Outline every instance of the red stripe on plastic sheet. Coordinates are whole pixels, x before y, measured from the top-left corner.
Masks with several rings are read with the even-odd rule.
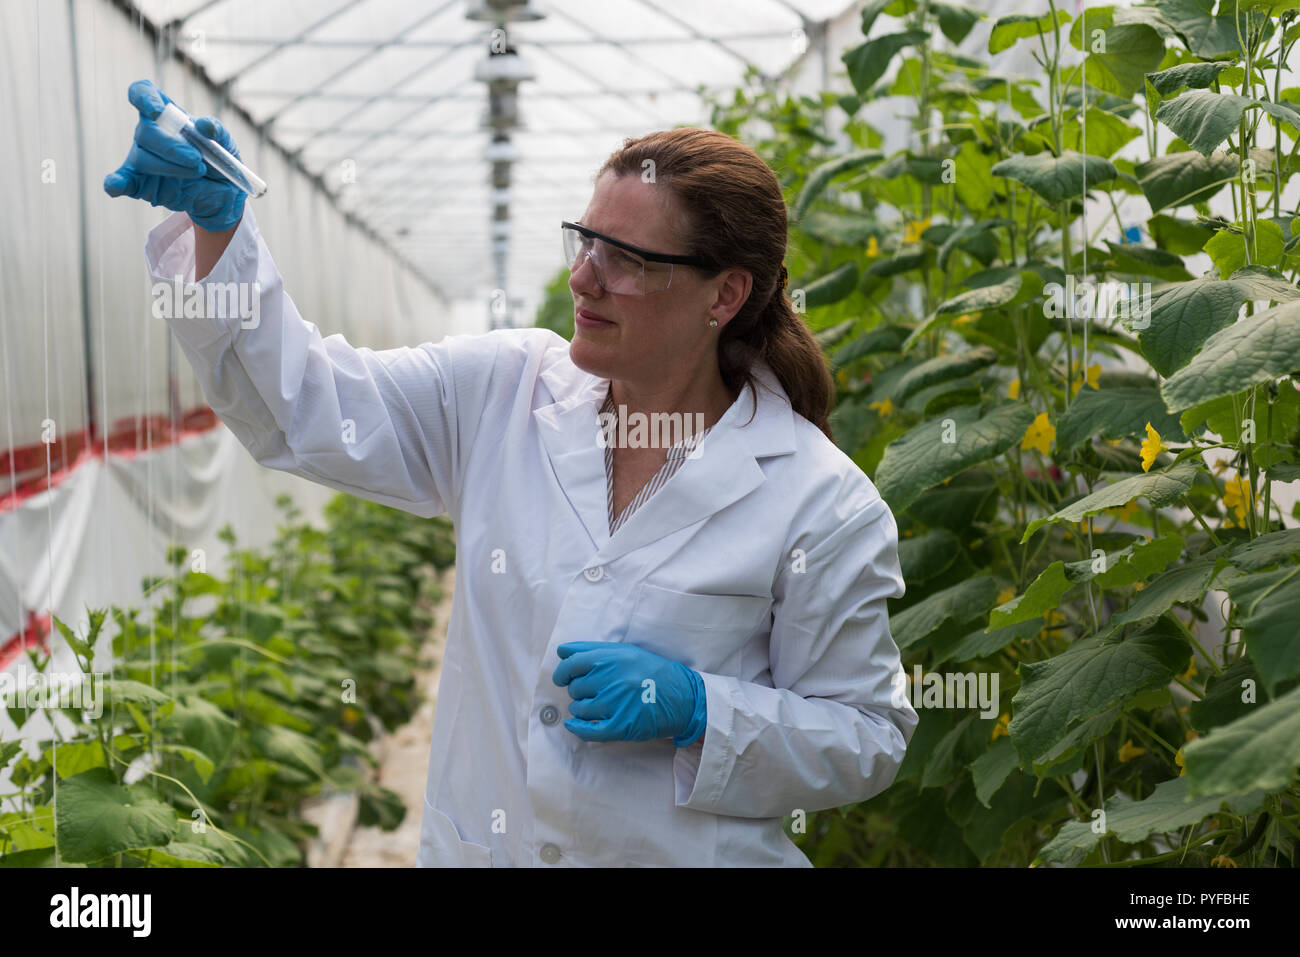
[[[109,455],[126,458],[179,441],[183,437],[208,431],[219,425],[219,417],[206,404],[184,412],[178,426],[174,429],[168,417],[161,415],[133,416],[116,420],[105,440],[82,429],[52,443],[41,442],[9,450],[0,449],[0,477],[17,476],[18,480],[10,490],[0,495],[0,512],[14,508],[22,501],[60,484],[75,470],[94,458],[104,456],[106,443]],[[38,474],[28,474],[38,469]]]
[[[49,615],[37,617],[34,611],[28,610],[26,624],[22,630],[0,644],[0,671],[6,670],[27,648],[40,646],[48,655],[50,651],[48,639],[52,623]]]

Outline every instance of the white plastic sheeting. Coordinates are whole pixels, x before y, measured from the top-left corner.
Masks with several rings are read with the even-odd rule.
[[[155,317],[143,249],[147,230],[168,213],[139,201],[106,196],[101,182],[126,157],[138,115],[125,96],[131,81],[148,76],[197,115],[216,113],[228,124],[246,160],[273,185],[257,206],[258,220],[298,308],[327,334],[341,331],[351,343],[379,349],[441,338],[447,331],[447,300],[338,205],[330,194],[232,111],[221,108],[209,84],[174,58],[120,5],[104,0],[5,0],[0,9],[0,108],[9,134],[0,139],[0,174],[5,184],[4,224],[0,234],[0,496],[47,474],[46,449],[54,467],[74,463],[78,435],[91,449],[48,492],[0,502],[0,646],[20,630],[32,612],[85,622],[84,604],[137,600],[143,575],[165,573],[165,548],[172,540],[220,553],[214,531],[228,521],[245,530],[244,545],[263,544],[275,534],[274,494],[291,489],[308,515],[328,496],[311,484],[257,467],[219,423],[211,434],[187,436],[182,446],[209,443],[228,451],[217,459],[196,457],[139,426],[141,416],[167,422],[205,407],[203,396],[162,320]]]

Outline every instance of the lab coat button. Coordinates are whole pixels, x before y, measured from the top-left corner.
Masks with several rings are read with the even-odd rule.
[[[584,570],[584,575],[589,581],[594,583],[599,581],[603,578],[604,574],[603,568],[600,565]]]
[[[548,725],[553,725],[559,720],[559,713],[557,708],[551,705],[547,705],[541,710],[540,717],[543,724]]]
[[[546,843],[540,850],[540,856],[543,862],[550,864],[554,864],[558,862],[561,856],[561,851],[554,843]]]

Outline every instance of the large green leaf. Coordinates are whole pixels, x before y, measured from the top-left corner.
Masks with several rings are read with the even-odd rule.
[[[1123,386],[1098,389],[1081,389],[1068,409],[1063,412],[1057,422],[1056,442],[1058,450],[1072,449],[1092,437],[1112,439],[1138,435],[1145,439],[1145,426],[1148,421],[1165,440],[1175,442],[1185,442],[1187,437],[1179,426],[1178,416],[1168,413],[1158,391],[1158,384],[1153,381],[1150,388],[1127,387]]]
[[[986,657],[999,651],[1014,641],[1032,638],[1040,632],[1045,624],[1045,619],[1035,618],[1003,628],[996,628],[986,631],[984,627],[979,627],[962,637],[956,642],[942,649],[942,654],[936,659],[935,665],[944,660],[959,662]]]
[[[1062,522],[1077,523],[1089,515],[1095,515],[1109,508],[1120,507],[1139,497],[1146,497],[1152,506],[1161,507],[1175,500],[1190,488],[1197,473],[1197,465],[1191,461],[1183,461],[1164,472],[1151,472],[1129,477],[1101,488],[1048,516],[1035,519],[1028,524],[1019,543],[1027,541],[1037,529],[1046,524]]]
[[[1162,384],[1161,393],[1169,410],[1179,412],[1221,396],[1235,394],[1255,384],[1270,381],[1300,368],[1300,300],[1277,306],[1216,332],[1206,341],[1198,354]]]
[[[900,538],[897,544],[897,553],[904,580],[909,583],[920,583],[933,578],[947,569],[955,562],[960,552],[961,542],[957,535],[949,529],[935,528],[917,536]]]
[[[1186,642],[1172,624],[1160,620],[1151,629],[1121,641],[1103,640],[1095,636],[1074,642],[1062,653],[1044,661],[1021,664],[1022,685],[1013,700],[1013,717],[1007,728],[1023,762],[1043,757],[1075,725],[1102,712],[1121,699],[1144,690],[1165,685],[1185,669],[1190,656]]]
[[[886,448],[874,480],[879,492],[895,512],[905,509],[924,491],[964,471],[974,465],[1000,455],[1021,440],[1036,416],[1032,407],[1022,402],[1005,402],[980,415],[980,410],[969,405],[954,409],[941,417],[924,422]]]
[[[937,263],[941,270],[946,270],[951,256],[957,248],[962,247],[972,239],[991,229],[1014,224],[1010,219],[992,219],[964,225],[952,231],[939,248]]]
[[[1165,532],[1160,537],[1134,543],[1118,552],[1107,554],[1106,570],[1095,576],[1098,585],[1104,589],[1124,587],[1146,579],[1162,570],[1182,554],[1186,541],[1175,532]],[[1067,575],[1076,580],[1071,571],[1071,564],[1067,564]],[[1091,572],[1091,562],[1081,562],[1077,565],[1088,565]]]
[[[959,352],[938,356],[920,363],[908,371],[896,384],[893,402],[898,403],[915,393],[935,383],[963,377],[995,363],[999,354],[990,347],[982,345]]]
[[[881,159],[882,155],[878,150],[869,149],[852,152],[820,165],[810,173],[791,213],[792,218],[800,220],[808,207],[824,190],[835,177],[846,172],[857,170]]]
[[[1057,10],[1054,17],[1050,12],[1039,15],[1012,14],[1001,17],[996,21],[991,31],[988,44],[988,53],[995,54],[1003,51],[1014,45],[1019,39],[1036,38],[1041,34],[1047,35],[1053,33],[1058,26],[1070,22],[1072,16],[1063,10]]]
[[[1113,113],[1095,107],[1084,111],[1085,122],[1081,124],[1077,117],[1069,120],[1061,127],[1062,143],[1064,148],[1106,158],[1110,157],[1129,142],[1141,134],[1140,130]],[[1034,128],[1043,138],[1044,146],[1051,148],[1051,117],[1047,116]]]
[[[984,614],[996,600],[997,584],[990,574],[967,579],[931,595],[902,611],[890,616],[890,631],[900,651],[917,645],[947,621],[963,623]]]
[[[1230,563],[1224,555],[1201,558],[1171,567],[1151,580],[1138,594],[1129,607],[1112,615],[1105,631],[1106,635],[1116,632],[1124,625],[1162,615],[1177,603],[1199,605],[1216,574]]]
[[[218,765],[224,763],[233,748],[238,730],[238,724],[212,703],[196,695],[188,695],[178,700],[176,707],[169,719],[169,727],[179,734],[181,741],[211,759]]]
[[[1063,561],[1053,561],[1027,588],[1024,592],[990,611],[989,629],[1004,628],[1033,618],[1042,617],[1060,605],[1060,597],[1074,584],[1065,577]]]
[[[901,33],[883,36],[866,42],[842,54],[841,59],[845,64],[851,81],[857,93],[864,97],[885,72],[894,56],[906,47],[920,45],[928,39],[928,34],[921,31],[906,31]]]
[[[1265,534],[1234,549],[1228,556],[1233,565],[1245,571],[1253,572],[1262,570],[1272,565],[1300,556],[1300,529],[1286,529]]]
[[[1165,44],[1159,34],[1148,25],[1134,24],[1114,24],[1104,30],[1104,52],[1093,49],[1090,42],[1090,52],[1085,62],[1085,78],[1094,88],[1126,98],[1143,87],[1145,74],[1157,67],[1165,54]]]
[[[1239,37],[1246,38],[1249,29],[1246,14],[1246,4],[1241,5],[1239,16],[1234,19],[1235,4],[1230,1],[1217,17],[1213,12],[1216,0],[1155,0],[1155,4],[1164,18],[1186,40],[1188,48],[1200,58],[1211,58],[1227,54],[1238,54],[1242,52]]]
[[[854,338],[839,348],[831,358],[831,368],[835,371],[856,360],[868,355],[880,352],[898,351],[910,330],[900,326],[888,325],[879,325],[860,336]]]
[[[1168,377],[1192,359],[1209,337],[1234,323],[1242,303],[1251,299],[1275,299],[1289,301],[1300,297],[1300,291],[1288,283],[1265,276],[1244,273],[1227,280],[1206,277],[1166,287],[1154,294],[1148,326],[1138,332],[1143,354],[1161,376]]]
[[[1259,677],[1248,655],[1244,655],[1223,669],[1222,673],[1213,673],[1208,677],[1204,696],[1199,700],[1190,703],[1188,714],[1190,725],[1199,732],[1204,733],[1216,727],[1228,724],[1253,712],[1257,705],[1254,697],[1245,693],[1246,687],[1258,687]]]
[[[808,309],[832,304],[845,298],[853,292],[857,285],[859,276],[857,263],[846,262],[804,287],[804,304]]]
[[[979,11],[960,5],[932,0],[931,8],[937,12],[941,32],[955,45],[962,42],[982,16]]]
[[[954,169],[956,175],[953,186],[961,203],[968,209],[977,213],[983,211],[993,199],[995,183],[991,171],[992,159],[982,151],[977,140],[971,139],[962,144],[955,158]]]
[[[1002,282],[965,291],[941,303],[936,310],[936,315],[956,315],[1003,307],[1012,304],[1020,298],[1023,284],[1022,274],[1015,274]]]
[[[1153,212],[1166,208],[1193,204],[1206,201],[1237,176],[1239,169],[1237,156],[1214,150],[1208,157],[1192,150],[1185,151],[1158,156],[1138,165],[1135,170],[1139,185],[1150,204]]]
[[[1067,149],[1059,158],[1045,151],[1031,156],[1017,155],[1000,162],[992,168],[993,175],[1013,179],[1031,188],[1046,201],[1055,206],[1069,199],[1081,197],[1084,192],[1085,171],[1087,186],[1092,187],[1112,180],[1119,176],[1115,166],[1102,157],[1081,154]]]
[[[64,862],[90,863],[130,849],[163,846],[170,842],[177,818],[176,810],[158,800],[140,786],[124,787],[118,784],[108,768],[98,767],[66,779],[59,787],[56,814],[58,853]]]
[[[1107,799],[1105,806],[1106,833],[1114,835],[1125,844],[1138,844],[1153,835],[1174,832],[1220,812],[1225,803],[1233,814],[1252,814],[1262,805],[1266,795],[1263,789],[1229,797],[1218,795],[1196,799],[1189,797],[1187,777],[1178,777],[1159,783],[1150,795],[1139,802],[1118,791]],[[1094,832],[1091,821],[1070,821],[1063,825],[1054,838],[1040,850],[1036,858],[1037,862],[1075,865],[1093,849],[1104,835]]]
[[[997,739],[990,748],[970,766],[977,799],[986,807],[991,807],[990,801],[1000,788],[1009,774],[1019,766],[1019,759],[1009,737],[1003,736]]]
[[[1208,87],[1229,64],[1222,62],[1201,62],[1194,61],[1176,65],[1167,69],[1146,75],[1154,89],[1163,96],[1167,96],[1184,87],[1201,89]]]
[[[1237,129],[1245,110],[1257,108],[1295,126],[1300,126],[1300,114],[1285,105],[1255,99],[1235,94],[1214,92],[1209,90],[1190,90],[1174,98],[1164,101],[1156,111],[1156,118],[1164,123],[1194,149],[1207,157]]]
[[[1209,254],[1219,271],[1221,277],[1225,279],[1246,266],[1247,247],[1242,233],[1236,230],[1225,229],[1218,232],[1205,244],[1204,251]],[[1255,266],[1269,267],[1278,265],[1282,262],[1286,240],[1281,227],[1273,221],[1260,219],[1257,224],[1251,258]]]
[[[1104,241],[1109,249],[1110,271],[1152,277],[1174,282],[1190,281],[1193,277],[1187,271],[1181,258],[1164,250],[1125,243],[1121,244],[1108,239]]]
[[[1227,591],[1240,616],[1237,621],[1259,675],[1271,694],[1281,682],[1300,674],[1300,642],[1297,638],[1296,622],[1300,620],[1300,565],[1291,565],[1274,571],[1249,574],[1227,584]]]
[[[1243,793],[1256,788],[1278,792],[1290,784],[1300,763],[1300,685],[1281,697],[1267,704],[1256,705],[1252,713],[1229,724],[1217,728],[1185,745],[1183,751],[1189,793],[1196,796]]]
[[[273,725],[254,729],[250,735],[250,741],[260,753],[271,759],[318,777],[324,777],[324,766],[319,744],[314,739],[285,727]]]

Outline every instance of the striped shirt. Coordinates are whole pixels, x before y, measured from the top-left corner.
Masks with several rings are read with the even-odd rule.
[[[660,488],[664,485],[684,462],[692,450],[710,430],[711,426],[696,434],[686,437],[669,448],[666,461],[657,472],[625,507],[619,515],[615,516],[614,491],[614,442],[606,443],[604,456],[607,481],[607,507],[610,532],[611,536],[630,518],[632,514]],[[611,387],[599,413],[614,415],[616,410]]]

